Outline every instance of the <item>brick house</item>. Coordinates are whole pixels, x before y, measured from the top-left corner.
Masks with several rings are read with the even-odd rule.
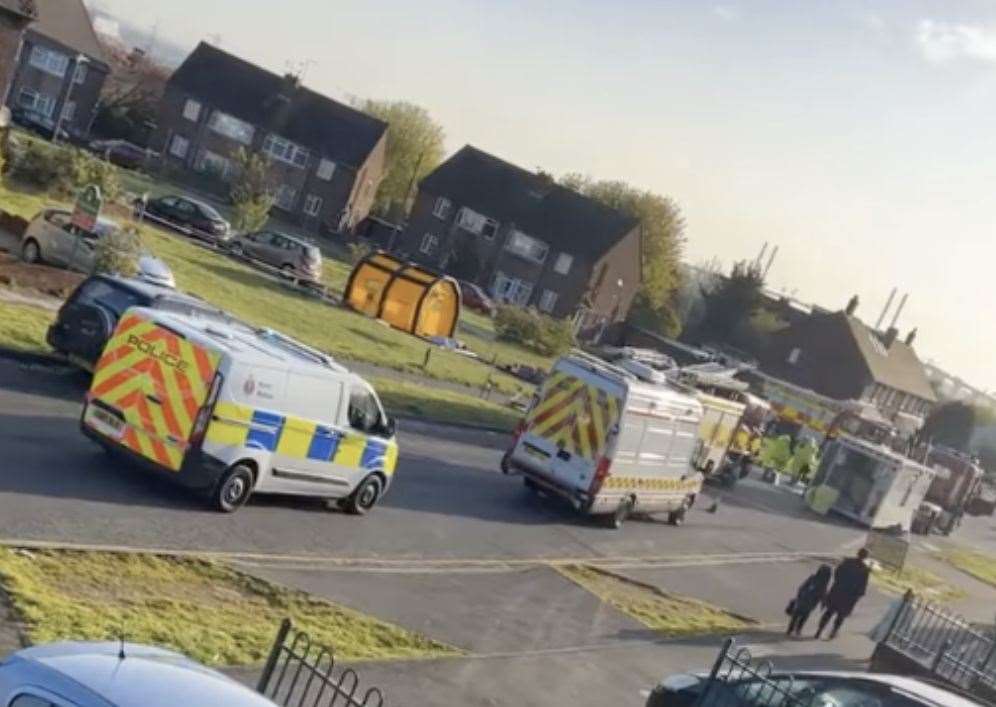
[[[37,13],[36,21],[25,31],[14,77],[6,102],[11,109],[22,108],[40,113],[56,124],[61,113],[63,129],[84,136],[88,134],[99,105],[99,100],[109,69],[105,55],[94,30],[88,11],[81,0],[33,0]]]
[[[264,154],[271,162],[276,191],[276,208],[302,227],[315,228],[326,225],[336,230],[349,230],[368,215],[385,168],[387,124],[302,86],[296,77],[277,75],[202,42],[169,79],[160,108],[158,126],[152,141],[153,149],[161,150],[167,163],[183,171],[210,175],[220,192],[234,175],[231,157],[239,147]]]
[[[422,180],[408,225],[398,247],[414,260],[480,285],[498,300],[535,308],[559,318],[573,317],[580,329],[625,319],[641,281],[641,231],[639,221],[553,182],[549,177],[525,170],[467,145]]]
[[[854,298],[844,311],[817,313],[772,335],[771,344],[759,362],[762,372],[833,399],[863,401],[873,404],[890,419],[901,413],[924,418],[937,400],[924,366],[917,356],[913,347],[916,331],[912,331],[901,341],[895,328],[882,332],[868,326],[855,316],[858,298]]]
[[[30,0],[0,0],[0,104],[5,104],[11,85],[22,44],[24,32],[31,22],[36,18],[37,10],[35,4]]]

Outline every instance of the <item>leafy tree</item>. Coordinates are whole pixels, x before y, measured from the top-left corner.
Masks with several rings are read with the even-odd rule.
[[[586,176],[574,173],[566,175],[560,180],[563,185],[633,217],[639,219],[642,229],[642,255],[643,269],[641,286],[630,313],[631,322],[673,336],[680,332],[680,319],[675,308],[675,296],[681,282],[681,258],[685,240],[684,234],[685,222],[678,206],[671,198],[640,189],[618,180],[595,181]]]
[[[367,100],[360,106],[363,111],[388,123],[387,140],[387,169],[379,187],[374,208],[376,212],[394,220],[401,219],[408,213],[416,184],[440,163],[444,154],[444,132],[424,108],[405,101],[389,101]]]
[[[169,68],[153,61],[142,52],[105,39],[102,44],[110,69],[101,97],[100,107],[93,125],[94,132],[105,137],[120,138],[142,145],[146,144],[157,115],[159,103],[171,72]]]
[[[76,192],[91,184],[99,187],[103,198],[105,202],[112,202],[120,195],[122,190],[118,167],[81,150],[73,150],[71,156],[66,177],[69,183],[65,186],[72,191]]]
[[[140,234],[133,226],[125,229],[114,230],[98,240],[95,253],[94,273],[102,273],[115,274],[127,277],[133,277],[138,271],[138,262],[144,250]]]
[[[756,263],[740,260],[732,269],[730,276],[720,281],[714,289],[703,293],[705,304],[705,317],[694,333],[696,338],[702,342],[721,341],[748,348],[755,348],[754,331],[751,326],[751,320],[757,313],[764,281],[760,269]]]
[[[266,223],[275,200],[270,162],[259,153],[252,153],[240,147],[236,152],[233,160],[237,175],[231,186],[231,197],[233,204],[233,230],[243,233],[256,231],[262,228]]]

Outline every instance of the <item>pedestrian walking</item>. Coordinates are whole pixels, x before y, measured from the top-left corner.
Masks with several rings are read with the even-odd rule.
[[[789,603],[788,612],[790,616],[790,620],[786,634],[800,636],[802,630],[813,610],[824,601],[833,575],[833,567],[823,564],[799,586],[795,598]]]
[[[834,580],[824,602],[825,610],[820,620],[815,638],[819,638],[832,619],[834,624],[828,639],[835,638],[844,622],[866,591],[870,573],[867,561],[869,554],[867,549],[862,548],[855,557],[842,561],[834,573]]]

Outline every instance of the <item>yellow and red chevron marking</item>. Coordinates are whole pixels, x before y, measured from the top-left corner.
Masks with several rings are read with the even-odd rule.
[[[179,470],[197,413],[208,392],[218,364],[218,354],[202,348],[136,314],[126,314],[119,324],[96,366],[90,391],[92,396],[113,406],[122,412],[128,425],[121,441],[132,450],[172,470]]]
[[[590,385],[579,379],[561,372],[555,372],[546,383],[542,400],[532,411],[527,421],[527,429],[530,433],[548,440],[564,450],[587,459],[594,459],[604,451],[609,430],[618,418],[619,400],[605,391]]]

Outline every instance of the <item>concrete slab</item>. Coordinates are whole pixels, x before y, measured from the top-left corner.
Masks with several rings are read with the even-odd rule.
[[[324,597],[478,654],[545,649],[560,649],[603,644],[649,634],[642,625],[601,602],[597,598],[550,569],[544,567],[480,573],[424,573],[412,574],[272,569],[255,567],[243,568],[252,573]]]

